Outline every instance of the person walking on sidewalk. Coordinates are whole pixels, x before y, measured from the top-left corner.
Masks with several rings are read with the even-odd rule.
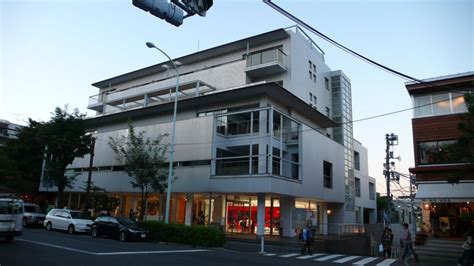
[[[384,232],[381,239],[381,242],[383,246],[383,254],[385,258],[390,258],[391,256],[391,252],[393,241],[393,236],[392,232],[390,228],[385,228]]]
[[[309,255],[312,255],[312,251],[311,251],[310,247],[313,241],[313,237],[311,229],[309,224],[307,224],[306,228],[303,229],[302,235],[304,243],[301,252],[302,255],[306,255],[306,251]]]
[[[403,241],[404,245],[404,251],[402,257],[402,261],[404,261],[406,256],[407,256],[408,252],[411,252],[413,255],[416,263],[418,260],[418,256],[415,252],[413,248],[413,243],[412,239],[411,234],[408,228],[408,224],[404,222],[403,227],[402,237],[401,240]]]
[[[472,230],[471,230],[467,233],[465,241],[462,246],[463,250],[463,252],[462,256],[458,259],[457,263],[458,266],[462,265],[466,265],[469,263],[473,263],[474,257],[474,242],[473,235],[474,235]]]

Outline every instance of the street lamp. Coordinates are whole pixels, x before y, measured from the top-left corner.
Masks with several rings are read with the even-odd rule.
[[[172,136],[171,147],[170,151],[169,164],[169,171],[167,185],[166,205],[165,216],[165,223],[168,225],[169,221],[170,199],[172,183],[171,181],[173,174],[173,169],[174,151],[175,141],[176,133],[175,135],[176,125],[177,103],[179,84],[179,74],[178,69],[176,65],[172,59],[163,51],[150,42],[146,42],[147,48],[155,48],[167,57],[172,64],[176,72],[176,84],[175,91],[174,108],[173,117]]]

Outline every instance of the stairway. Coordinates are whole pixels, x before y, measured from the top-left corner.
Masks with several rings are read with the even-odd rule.
[[[424,245],[415,245],[414,248],[420,259],[420,261],[433,261],[451,263],[453,263],[449,265],[456,265],[456,262],[462,254],[463,252],[462,246],[463,242],[462,240],[442,240],[434,238],[426,238]]]

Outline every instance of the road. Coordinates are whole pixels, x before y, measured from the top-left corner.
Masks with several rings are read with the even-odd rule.
[[[402,262],[372,257],[354,257],[349,255],[335,254],[313,254],[313,256],[301,256],[298,249],[278,246],[266,246],[267,253],[259,254],[260,246],[255,244],[236,242],[229,242],[225,248],[205,248],[171,244],[161,244],[154,242],[127,242],[123,243],[115,239],[103,238],[95,238],[82,234],[70,235],[64,232],[55,231],[49,232],[40,228],[27,228],[21,237],[15,239],[12,243],[0,242],[0,266],[45,265],[61,265],[74,266],[85,265],[89,266],[94,265],[171,265],[175,266],[188,265],[229,265],[233,266],[252,265],[267,265],[272,266],[283,265],[403,265]]]

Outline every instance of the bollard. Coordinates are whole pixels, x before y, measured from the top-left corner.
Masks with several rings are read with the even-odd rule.
[[[259,253],[265,253],[264,250],[264,235],[262,235],[261,238],[261,249]]]

